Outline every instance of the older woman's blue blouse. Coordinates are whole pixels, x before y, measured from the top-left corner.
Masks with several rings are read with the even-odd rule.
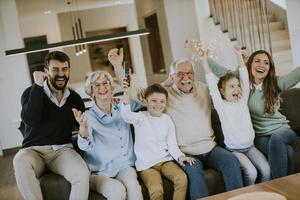
[[[93,173],[105,175],[109,177],[113,177],[117,175],[120,171],[134,165],[136,159],[134,154],[133,147],[133,143],[132,136],[129,124],[124,121],[121,116],[121,103],[113,104],[112,109],[112,113],[113,114],[109,115],[101,111],[101,109],[95,104],[87,111],[85,113],[89,127],[89,136],[86,140],[78,135],[78,145],[81,150],[85,151],[84,158],[91,172]],[[133,111],[141,107],[140,103],[136,101],[131,101],[131,107]]]

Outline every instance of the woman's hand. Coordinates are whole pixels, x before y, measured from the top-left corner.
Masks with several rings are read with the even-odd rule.
[[[72,110],[75,118],[77,122],[78,122],[80,126],[79,128],[79,132],[80,136],[84,138],[88,138],[89,135],[88,130],[88,125],[87,121],[84,116],[84,113],[83,113],[75,108],[72,109]]]
[[[123,58],[123,48],[117,49],[118,48],[115,48],[111,49],[108,53],[108,59],[113,66],[114,67],[118,67],[122,66]]]
[[[125,104],[129,104],[129,95],[130,83],[128,83],[128,77],[124,77],[122,85],[123,85],[124,94],[123,95],[123,103]]]
[[[179,164],[183,167],[184,167],[185,163],[189,163],[187,164],[192,165],[196,162],[196,159],[191,157],[184,156],[180,156],[178,159]]]

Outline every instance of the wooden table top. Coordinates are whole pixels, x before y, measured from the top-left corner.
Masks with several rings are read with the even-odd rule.
[[[261,183],[251,186],[245,187],[228,192],[226,192],[211,196],[205,198],[201,198],[201,200],[225,200],[231,197],[233,197],[242,194],[252,192],[272,192],[280,194],[287,198],[289,200],[299,200],[300,198],[300,173],[296,174],[295,174],[288,176]]]

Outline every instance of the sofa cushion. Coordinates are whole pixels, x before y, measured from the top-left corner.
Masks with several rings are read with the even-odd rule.
[[[281,95],[281,99],[282,99],[280,112],[284,115],[286,116],[289,121],[289,124],[294,131],[300,136],[300,116],[299,118],[300,110],[300,88],[294,88],[283,92]]]
[[[71,188],[71,186],[69,182],[65,180],[65,178],[59,175],[52,173],[45,173],[40,179],[40,183],[44,200],[68,200]],[[215,170],[211,169],[206,169],[204,174],[206,183],[208,187],[209,193],[211,195],[219,193],[225,191],[224,182],[220,173]],[[173,196],[173,183],[167,179],[163,177],[164,195],[164,200],[171,200]],[[88,200],[105,200],[106,198],[96,192],[90,191]],[[147,189],[140,179],[139,181],[141,185],[144,200],[150,200],[149,195]]]
[[[49,172],[40,177],[40,183],[43,196],[43,200],[68,200],[71,189],[71,186],[69,182],[62,176]],[[107,198],[105,198],[101,195],[95,192],[90,191],[88,200],[104,200]]]
[[[64,177],[61,176],[53,173],[45,173],[47,174],[42,175],[40,179],[40,184],[44,200],[64,199],[69,199],[70,189],[70,183],[65,180]]]
[[[223,192],[225,191],[225,187],[223,179],[220,173],[217,171],[213,169],[205,169],[204,176],[209,192],[210,195],[212,195]],[[164,194],[164,200],[172,200],[173,194],[173,184],[172,182],[165,178],[163,178]],[[144,200],[149,200],[149,194],[146,187],[145,186],[141,180],[139,180],[140,184],[141,184]],[[185,199],[188,199],[188,190],[187,193],[187,198]]]

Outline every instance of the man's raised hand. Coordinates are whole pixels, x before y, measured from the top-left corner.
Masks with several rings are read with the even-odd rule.
[[[33,73],[34,83],[40,86],[43,86],[43,81],[44,83],[45,78],[47,78],[47,73],[46,73],[42,71],[34,71]]]

